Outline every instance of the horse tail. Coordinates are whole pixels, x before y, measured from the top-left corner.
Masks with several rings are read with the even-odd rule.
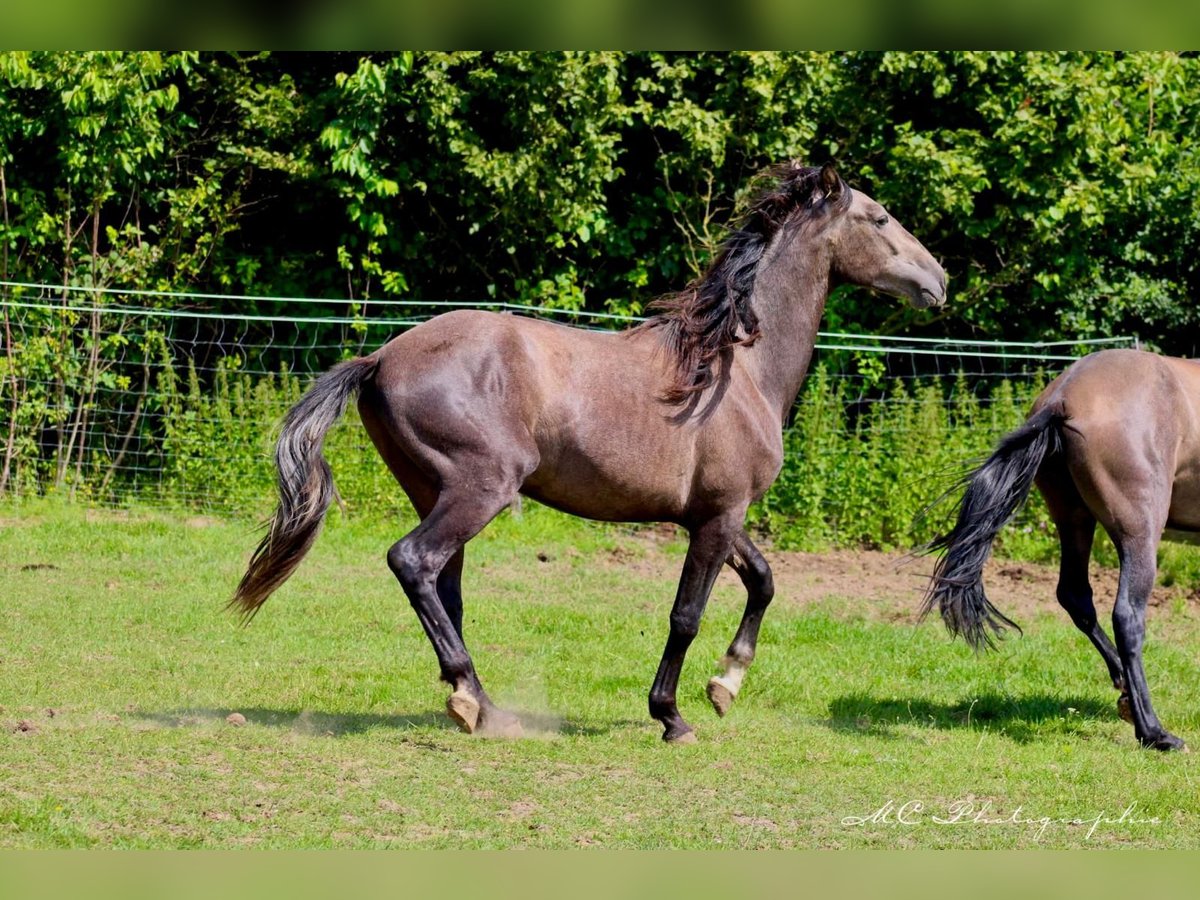
[[[941,553],[925,596],[922,619],[936,606],[952,636],[961,635],[976,650],[994,647],[994,636],[1001,636],[1006,627],[1022,630],[993,606],[984,593],[981,574],[997,533],[1024,502],[1045,456],[1061,451],[1061,425],[1067,415],[1056,405],[1043,407],[1018,428],[1002,438],[993,453],[959,482],[965,489],[958,508],[956,525],[948,532],[937,537],[923,549]]]
[[[250,620],[269,596],[291,575],[313,544],[335,493],[331,471],[322,453],[326,433],[344,412],[348,400],[376,370],[379,361],[373,355],[338,364],[318,378],[310,389],[286,414],[276,448],[275,457],[278,473],[279,504],[228,606],[240,610],[244,620]]]

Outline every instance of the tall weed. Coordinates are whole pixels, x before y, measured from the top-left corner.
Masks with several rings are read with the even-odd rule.
[[[1001,380],[989,391],[972,388],[966,377],[893,380],[874,395],[850,395],[859,384],[818,366],[806,385],[792,423],[784,433],[785,461],[778,481],[751,513],[752,524],[768,533],[779,546],[808,550],[840,546],[861,546],[884,549],[910,548],[931,540],[953,512],[959,478],[990,453],[997,439],[1022,421],[1031,402],[1046,382],[1042,373],[1020,381]],[[1053,531],[1043,504],[1035,493],[1013,527],[1001,534],[999,550],[1025,557],[1047,557],[1053,549]]]

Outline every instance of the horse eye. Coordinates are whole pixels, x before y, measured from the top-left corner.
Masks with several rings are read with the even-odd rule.
[[[888,223],[889,219],[887,215],[883,214],[875,219],[875,224],[880,227],[884,226]]]

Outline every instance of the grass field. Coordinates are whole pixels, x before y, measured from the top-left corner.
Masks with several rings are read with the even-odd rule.
[[[0,512],[0,847],[941,847],[1200,847],[1197,755],[1163,755],[1138,749],[1094,652],[1051,602],[997,653],[978,658],[934,623],[913,624],[912,598],[835,596],[802,606],[781,595],[767,617],[757,661],[730,716],[718,720],[703,697],[704,685],[736,626],[743,598],[735,578],[722,576],[682,677],[679,703],[701,739],[693,746],[665,746],[646,712],[646,694],[664,642],[674,587],[662,560],[682,561],[682,542],[654,543],[622,529],[575,524],[539,508],[495,523],[468,551],[466,636],[492,696],[525,714],[534,735],[518,741],[481,740],[456,731],[442,713],[445,696],[427,640],[383,561],[397,526],[334,518],[303,567],[244,630],[222,608],[258,535],[245,525],[151,513],[119,514],[37,506]],[[1154,609],[1145,663],[1158,710],[1167,727],[1199,747],[1200,621],[1193,603]],[[247,719],[240,728],[225,721],[235,711]]]

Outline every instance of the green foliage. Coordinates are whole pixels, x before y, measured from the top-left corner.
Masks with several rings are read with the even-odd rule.
[[[254,240],[255,246],[243,248],[238,237],[242,222],[269,199],[281,203],[279,219],[286,223],[302,218],[318,194],[313,141],[305,135],[313,92],[265,55],[106,52],[88,53],[0,53],[0,218],[1,278],[42,283],[130,288],[252,288],[263,265],[271,265],[270,289],[289,288],[295,229],[275,221],[266,230],[284,242]]]
[[[298,401],[305,385],[300,378],[285,371],[259,378],[239,371],[241,359],[229,355],[218,361],[212,389],[205,389],[193,368],[189,368],[186,388],[181,388],[171,376],[160,381],[160,397],[167,410],[162,445],[164,465],[158,490],[160,501],[200,509],[262,517],[272,508],[275,498],[274,434],[270,424],[279,422],[288,408]],[[362,510],[391,514],[407,508],[407,502],[359,423],[353,409],[328,433],[325,446],[342,506],[350,514]]]
[[[837,546],[911,549],[931,539],[941,529],[957,495],[954,484],[967,468],[988,455],[999,437],[1024,420],[1030,403],[1045,385],[1044,377],[998,382],[987,395],[978,395],[963,374],[954,379],[894,381],[882,396],[867,402],[851,402],[848,385],[862,383],[837,376],[822,365],[810,377],[798,404],[795,420],[785,433],[785,464],[777,482],[751,513],[751,521],[768,532],[779,546],[813,550]],[[1053,526],[1036,493],[1015,524],[1003,532],[997,543],[997,552],[1028,558],[1048,558],[1056,547]],[[932,502],[947,491],[952,491],[938,507],[923,515]]]
[[[56,493],[103,504],[122,504],[144,500],[185,509],[258,517],[268,514],[275,499],[274,426],[300,397],[309,376],[282,368],[266,375],[243,353],[217,347],[218,356],[201,370],[188,341],[169,340],[163,331],[143,325],[140,331],[115,314],[90,314],[50,307],[31,311],[13,336],[10,354],[0,355],[0,487],[0,496],[20,498]],[[352,411],[328,435],[326,445],[344,505],[349,511],[364,508],[391,513],[408,506]],[[81,320],[95,318],[81,332]]]
[[[1135,333],[1165,351],[1188,354],[1195,348],[1200,179],[1194,109],[1200,98],[1200,57],[1181,53],[772,51],[681,53],[628,52],[218,53],[0,53],[0,277],[38,282],[337,297],[505,300],[563,308],[639,312],[652,297],[678,288],[702,269],[758,171],[779,160],[836,161],[853,184],[881,199],[946,265],[952,302],[944,312],[914,312],[862,292],[842,292],[826,314],[829,330],[1043,338]]]

